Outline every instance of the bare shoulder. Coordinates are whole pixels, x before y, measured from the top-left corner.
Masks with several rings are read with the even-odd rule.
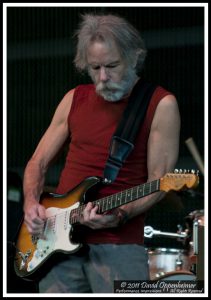
[[[162,124],[167,127],[171,125],[169,124],[174,124],[175,128],[177,125],[179,128],[180,124],[180,114],[177,100],[175,96],[171,94],[169,94],[162,98],[157,107],[154,118],[152,124],[152,128],[157,128],[162,126]]]
[[[70,109],[72,104],[73,98],[74,93],[75,89],[72,89],[66,93],[63,98],[59,104],[59,106],[62,106],[67,109],[69,108]]]
[[[178,105],[176,97],[172,94],[167,94],[169,95],[164,96],[161,100],[158,105],[158,107],[165,108],[165,107],[170,108],[178,107]]]
[[[54,121],[61,123],[61,122],[66,121],[72,105],[74,93],[75,89],[71,89],[70,91],[66,93],[62,99],[57,107],[54,115],[53,120]]]
[[[174,114],[179,115],[179,108],[177,100],[175,96],[171,94],[164,96],[160,101],[158,105],[156,110],[156,114],[161,114],[165,116],[165,114]]]

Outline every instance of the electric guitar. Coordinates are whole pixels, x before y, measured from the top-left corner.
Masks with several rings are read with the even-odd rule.
[[[41,236],[36,236],[30,235],[24,222],[21,222],[17,237],[17,241],[15,244],[15,249],[14,266],[16,274],[24,279],[29,279],[44,267],[49,259],[53,257],[55,253],[66,254],[70,254],[79,250],[83,246],[79,243],[75,243],[72,239],[72,234],[74,230],[74,225],[79,224],[79,219],[86,205],[87,193],[102,184],[102,178],[98,177],[88,177],[72,190],[65,194],[59,194],[49,193],[41,195],[40,202],[46,209],[47,218],[45,224],[44,231]],[[189,188],[195,188],[199,182],[198,174],[190,173],[167,173],[165,176],[157,180],[136,186],[118,193],[93,201],[98,207],[98,213],[103,213],[112,209],[128,203],[158,191],[163,191],[167,192],[171,190],[177,191]]]

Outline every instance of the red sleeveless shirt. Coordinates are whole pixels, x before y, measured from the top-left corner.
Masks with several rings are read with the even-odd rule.
[[[128,101],[128,97],[116,102],[109,102],[97,95],[93,83],[86,85],[81,85],[75,88],[72,105],[68,118],[68,123],[71,136],[71,141],[64,168],[61,174],[57,192],[62,194],[71,190],[87,177],[94,176],[103,176],[104,167],[108,157],[110,142],[113,134],[117,127]],[[144,122],[139,132],[135,143],[135,147],[123,165],[114,183],[101,188],[96,198],[99,199],[132,187],[146,182],[148,177],[147,170],[147,144],[152,121],[157,105],[162,98],[170,93],[159,85],[154,92],[149,105]],[[143,244],[144,236],[144,223],[145,213],[129,220],[123,225],[117,228],[98,230],[93,230],[87,227],[84,229],[84,242],[89,243],[108,243],[127,244],[132,243]]]

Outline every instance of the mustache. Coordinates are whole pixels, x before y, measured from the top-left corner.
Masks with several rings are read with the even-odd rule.
[[[97,84],[96,89],[98,92],[103,91],[108,91],[117,90],[121,89],[121,86],[123,86],[117,83],[112,82],[108,82],[104,83],[105,82],[101,82]]]

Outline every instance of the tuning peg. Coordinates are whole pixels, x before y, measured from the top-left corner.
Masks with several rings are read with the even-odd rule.
[[[174,169],[174,173],[177,173],[175,174],[179,173],[179,170],[178,169]]]
[[[183,173],[187,173],[187,171],[188,170],[184,169]]]
[[[196,173],[197,176],[199,176],[199,170],[197,170]]]
[[[181,168],[179,171],[180,174],[184,172],[183,171]]]
[[[193,168],[191,171],[192,174],[195,174],[195,170]]]

